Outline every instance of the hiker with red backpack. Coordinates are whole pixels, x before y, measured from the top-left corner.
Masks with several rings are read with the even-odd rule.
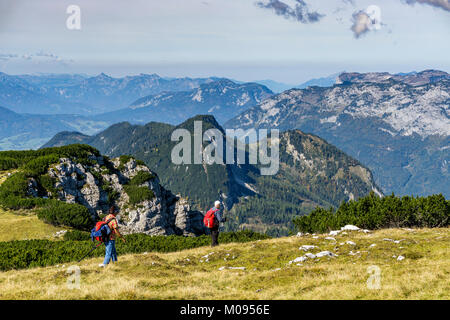
[[[112,262],[117,262],[117,254],[116,250],[115,241],[116,237],[120,237],[125,243],[125,239],[119,231],[117,220],[116,218],[117,212],[114,206],[112,206],[109,211],[108,215],[103,219],[103,221],[98,223],[99,225],[101,224],[100,228],[105,225],[109,227],[110,233],[105,236],[103,236],[101,241],[105,244],[105,258],[103,263],[98,266],[100,267],[105,267],[112,259]]]
[[[211,236],[212,242],[211,246],[213,247],[218,245],[219,229],[220,223],[226,221],[226,218],[222,216],[221,207],[221,202],[219,201],[215,201],[214,207],[209,210],[208,211],[205,215],[204,218],[204,223],[207,228],[209,228]]]

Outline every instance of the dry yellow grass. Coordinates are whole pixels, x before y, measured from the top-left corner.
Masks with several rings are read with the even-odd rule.
[[[35,214],[29,211],[24,211],[19,215],[20,211],[8,212],[0,209],[0,241],[22,240],[33,239],[53,239],[53,235],[64,228],[52,226],[53,225],[46,224],[37,218]]]
[[[337,241],[325,240],[325,235],[321,235],[315,240],[311,235],[303,237],[288,237],[241,244],[228,244],[213,248],[206,247],[165,254],[154,253],[120,256],[119,262],[104,269],[98,268],[99,258],[87,260],[80,264],[80,289],[69,289],[67,285],[68,278],[67,269],[69,265],[4,272],[0,272],[0,299],[7,299],[450,299],[450,237],[448,228],[410,230],[395,229],[381,230],[368,234],[353,232],[335,237]],[[337,253],[338,257],[309,260],[298,266],[287,262],[305,254],[298,247],[305,244],[319,246],[310,252],[327,250]],[[367,269],[371,266],[377,266],[380,271],[380,289],[371,289],[366,285],[370,275]],[[218,269],[223,266],[247,268],[244,270]],[[395,240],[407,239],[398,243],[382,240],[386,237]],[[355,246],[344,244],[348,239],[355,242]],[[400,262],[394,256],[402,255],[406,258]],[[360,253],[350,256],[350,251]]]
[[[15,172],[16,172],[16,170],[12,170],[10,171],[0,171],[0,184],[2,184],[7,178],[9,173],[11,173],[11,174]]]
[[[61,228],[46,224],[37,218],[37,217],[33,211],[27,210],[7,211],[0,208],[0,241],[22,240],[33,239],[52,239],[54,234],[62,229]],[[9,171],[0,171],[0,185],[7,179],[9,173],[14,174],[17,170],[13,170]]]

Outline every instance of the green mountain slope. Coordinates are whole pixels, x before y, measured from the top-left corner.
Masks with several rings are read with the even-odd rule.
[[[371,172],[357,161],[319,137],[294,130],[285,132],[280,135],[280,165],[278,173],[272,176],[261,175],[259,165],[248,164],[248,154],[256,145],[247,145],[247,164],[187,164],[175,165],[171,160],[172,149],[178,142],[171,141],[172,132],[176,129],[188,129],[193,143],[194,121],[202,121],[203,132],[213,127],[224,132],[212,116],[196,116],[177,126],[152,122],[142,126],[125,123],[117,124],[94,136],[83,136],[78,133],[61,133],[53,138],[45,147],[68,144],[75,142],[88,144],[98,149],[101,153],[114,157],[125,154],[130,154],[143,161],[157,173],[163,186],[190,199],[197,209],[207,210],[217,198],[223,200],[228,210],[228,222],[224,225],[228,231],[246,227],[276,235],[287,234],[293,217],[307,213],[317,206],[338,206],[341,201],[361,197],[373,190],[378,193],[378,189],[373,180]],[[203,142],[203,147],[208,146],[210,142]],[[226,149],[222,154],[226,160]]]

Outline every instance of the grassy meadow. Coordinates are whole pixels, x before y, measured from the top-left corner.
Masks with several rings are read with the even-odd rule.
[[[334,237],[336,241],[325,239],[329,235],[307,235],[300,237],[295,236],[244,243],[225,244],[215,248],[204,247],[172,253],[149,253],[119,256],[119,262],[100,270],[101,257],[83,261],[78,265],[80,269],[79,287],[73,288],[73,274],[68,273],[68,268],[76,264],[59,265],[50,267],[0,272],[0,299],[297,299],[450,299],[450,234],[448,228],[432,229],[386,229],[367,233],[352,231]],[[333,252],[338,256],[309,259],[299,265],[288,262],[309,252],[316,253],[325,250]],[[379,271],[379,287],[368,286],[373,278],[374,267]],[[305,252],[298,249],[303,245],[314,245],[318,247]],[[398,256],[404,256],[403,260],[398,260]]]

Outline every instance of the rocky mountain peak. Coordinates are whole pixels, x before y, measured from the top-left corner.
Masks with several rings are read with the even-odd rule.
[[[143,233],[151,235],[169,235],[173,234],[195,236],[205,232],[202,222],[203,216],[201,212],[192,210],[187,200],[173,194],[161,186],[158,176],[144,164],[131,157],[124,156],[110,160],[102,156],[92,155],[87,163],[82,163],[70,158],[60,158],[58,163],[49,167],[48,175],[53,184],[47,192],[46,197],[55,198],[68,203],[77,203],[85,206],[91,213],[94,219],[106,213],[113,204],[119,208],[118,222],[124,234],[133,233]],[[29,195],[38,196],[37,184],[30,181]]]

